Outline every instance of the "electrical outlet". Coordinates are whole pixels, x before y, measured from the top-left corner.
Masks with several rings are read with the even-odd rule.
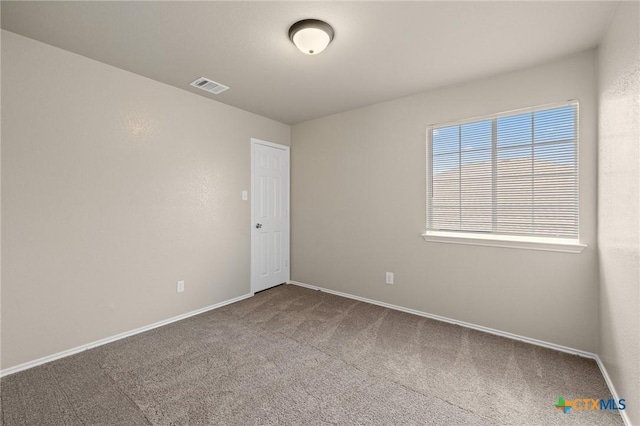
[[[394,283],[394,273],[392,272],[386,272],[386,284],[393,285]]]
[[[242,193],[242,200],[247,201],[248,199],[248,192],[247,190],[243,190]]]
[[[179,293],[184,291],[185,285],[184,281],[178,281],[177,284],[177,292]]]

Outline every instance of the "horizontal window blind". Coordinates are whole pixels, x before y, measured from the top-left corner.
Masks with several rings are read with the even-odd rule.
[[[427,231],[438,231],[560,238],[578,240],[578,103],[565,104],[498,115],[455,124],[433,126],[429,128],[427,148]]]

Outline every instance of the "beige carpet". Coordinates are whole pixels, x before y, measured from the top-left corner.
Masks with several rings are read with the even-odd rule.
[[[1,379],[1,425],[152,424],[164,425],[241,424],[373,424],[458,425],[508,424],[519,425],[575,424],[602,425],[623,424],[618,413],[605,411],[563,413],[553,407],[558,398],[610,398],[610,394],[594,361],[324,293],[289,285],[278,287],[234,304]]]

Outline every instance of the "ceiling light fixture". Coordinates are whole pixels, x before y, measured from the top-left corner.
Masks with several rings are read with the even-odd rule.
[[[299,50],[308,55],[315,55],[322,52],[328,45],[333,40],[334,34],[333,28],[327,23],[323,21],[314,19],[305,19],[297,22],[290,27],[289,32],[289,37]]]

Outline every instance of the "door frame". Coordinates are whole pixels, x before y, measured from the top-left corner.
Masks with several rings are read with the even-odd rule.
[[[250,229],[251,242],[250,253],[250,292],[255,295],[257,283],[254,278],[254,269],[255,261],[254,257],[255,239],[254,228],[256,221],[254,217],[255,211],[254,200],[255,158],[255,145],[261,145],[285,151],[287,159],[287,166],[286,170],[287,176],[287,195],[286,199],[287,205],[286,209],[287,215],[286,230],[287,234],[286,245],[286,253],[285,260],[286,264],[285,279],[287,283],[290,281],[290,224],[291,220],[290,209],[290,192],[291,187],[290,172],[291,167],[290,162],[290,147],[285,145],[270,142],[255,138],[250,138],[251,167],[250,204],[251,210],[250,214],[251,218]]]

